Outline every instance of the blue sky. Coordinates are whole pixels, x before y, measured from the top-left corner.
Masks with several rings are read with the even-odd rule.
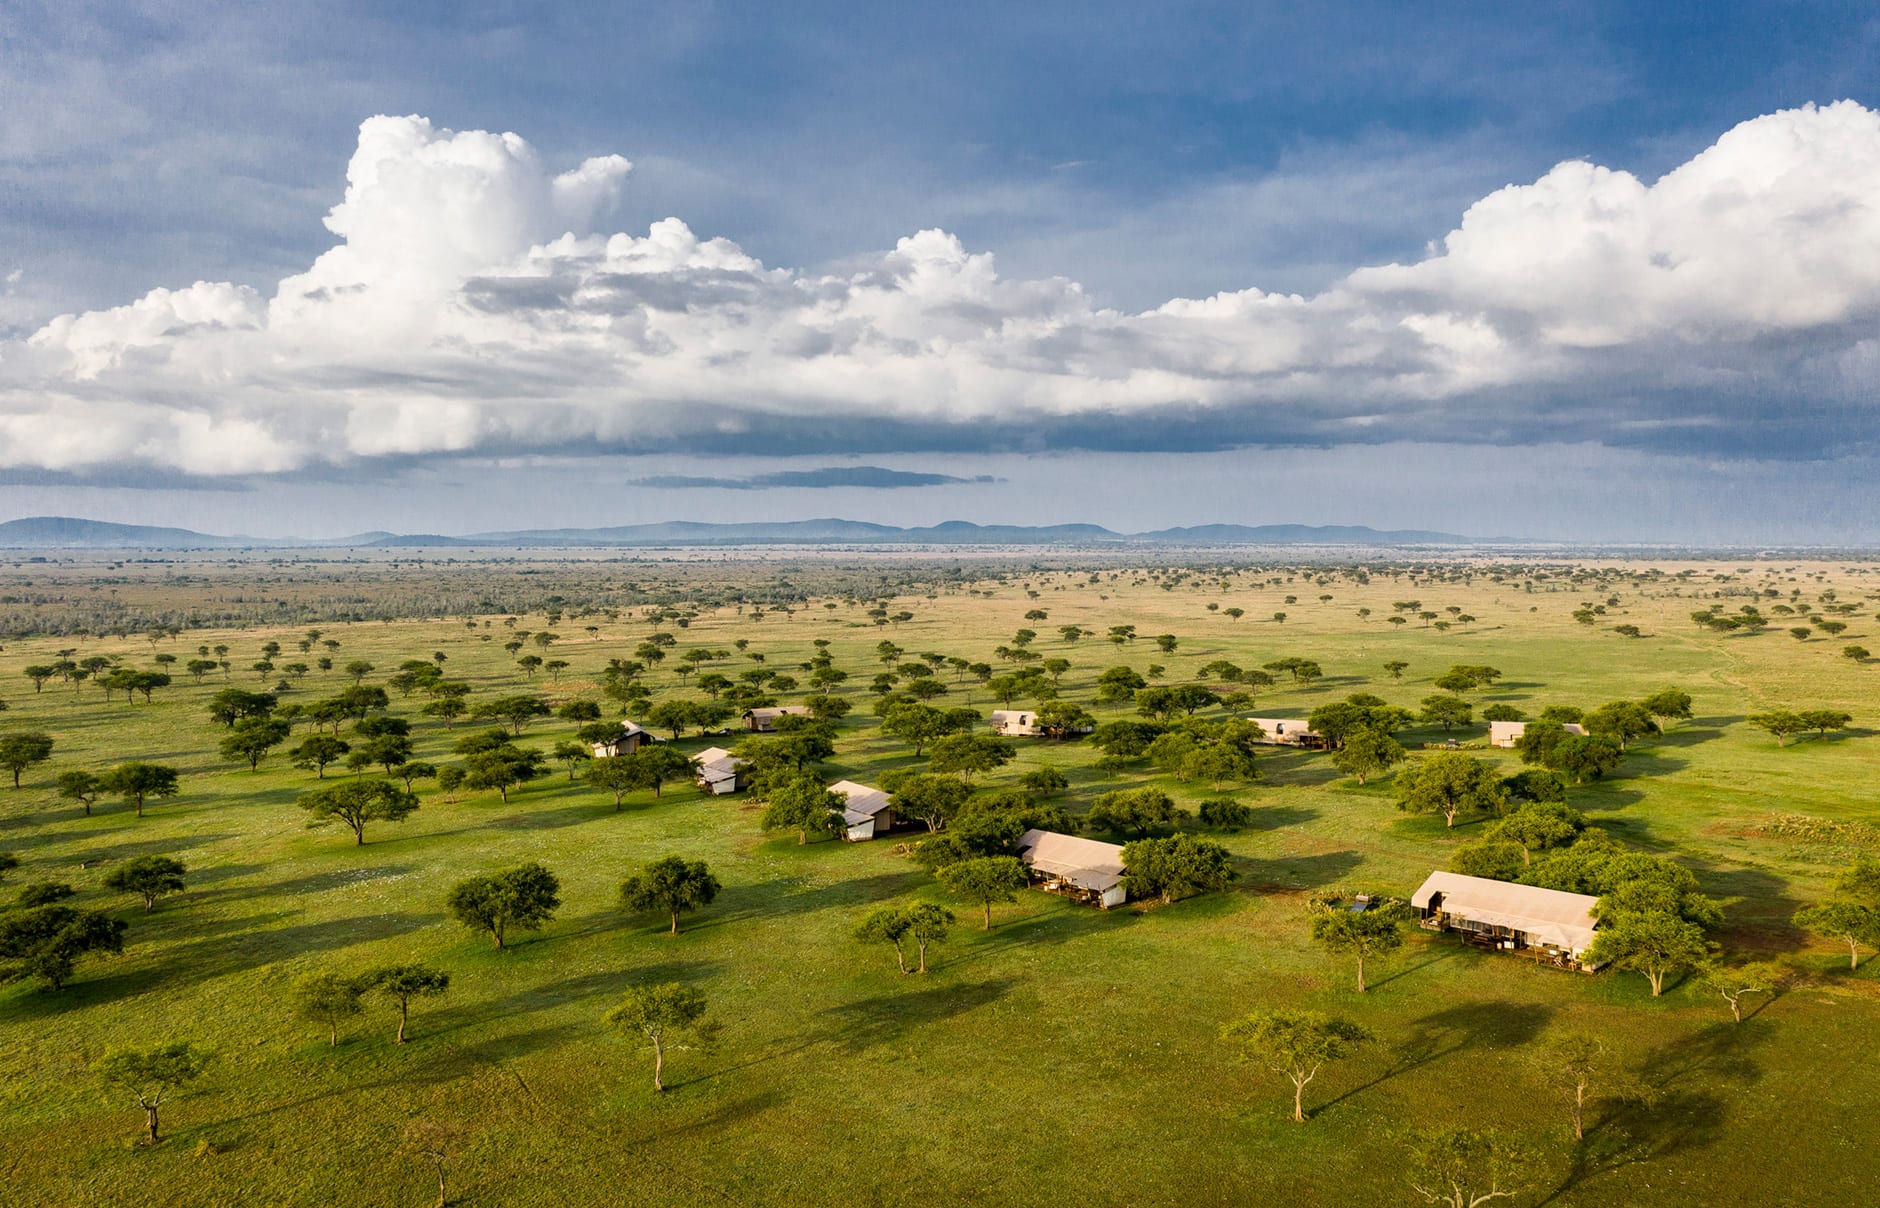
[[[445,531],[680,518],[841,515],[891,522],[1028,518],[1139,528],[1212,521],[1366,523],[1586,539],[1853,540],[1873,531],[1873,327],[1880,305],[1867,173],[1879,162],[1880,20],[1862,4],[560,5],[470,4],[381,6],[14,5],[0,73],[0,514],[52,512],[312,535],[372,527]],[[432,308],[464,316],[365,350],[360,341]],[[377,114],[429,119],[366,137],[360,125]],[[348,232],[327,221],[352,187],[361,194]],[[522,151],[459,137],[515,131]],[[1651,483],[1650,499],[1628,501],[1612,482]],[[610,154],[580,181],[552,180]],[[556,488],[583,482],[579,509]]]

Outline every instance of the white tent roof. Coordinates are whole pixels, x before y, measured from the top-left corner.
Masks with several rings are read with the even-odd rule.
[[[1427,909],[1434,894],[1442,894],[1441,911],[1481,924],[1503,926],[1526,933],[1540,941],[1577,954],[1592,945],[1596,920],[1592,913],[1597,897],[1441,871],[1433,872],[1412,897],[1411,904],[1419,910]]]
[[[721,780],[735,776],[736,772],[745,765],[745,761],[736,757],[726,748],[712,747],[700,752],[692,758],[699,764],[701,777],[709,781]]]
[[[1490,739],[1492,744],[1500,744],[1504,742],[1512,742],[1522,737],[1529,723],[1525,721],[1490,721]],[[1563,728],[1568,734],[1584,736],[1587,732],[1579,723],[1564,723]]]
[[[844,816],[847,824],[854,825],[866,821],[888,807],[889,795],[881,789],[847,780],[842,780],[831,785],[829,790],[844,797]]]
[[[1113,887],[1123,881],[1122,846],[1032,828],[1018,842],[1019,857],[1026,865],[1084,888],[1099,892]]]

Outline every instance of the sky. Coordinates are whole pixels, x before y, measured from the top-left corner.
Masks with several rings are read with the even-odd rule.
[[[896,524],[1092,522],[1127,532],[1201,523],[1337,523],[1576,541],[1873,544],[1880,533],[1880,12],[1859,3],[826,4],[40,4],[23,0],[0,29],[0,518],[52,514],[263,535],[310,536],[836,516]]]

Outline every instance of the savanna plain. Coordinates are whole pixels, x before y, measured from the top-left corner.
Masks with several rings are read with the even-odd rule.
[[[122,921],[122,952],[84,954],[57,990],[28,975],[0,987],[0,1202],[10,1205],[430,1204],[488,1204],[1423,1204],[1411,1156],[1433,1135],[1469,1129],[1518,1158],[1495,1175],[1517,1205],[1858,1204],[1876,1198],[1880,995],[1866,961],[1792,921],[1880,844],[1874,662],[1849,647],[1880,646],[1880,575],[1861,561],[1327,558],[1192,552],[846,555],[747,551],[678,556],[51,555],[0,560],[0,735],[46,734],[51,755],[0,781],[0,848],[19,858],[0,884],[0,911],[26,886],[70,885],[62,905]],[[576,739],[588,701],[608,725],[676,701],[848,699],[815,776],[871,783],[929,762],[882,726],[877,698],[907,692],[927,654],[935,709],[999,709],[1001,677],[1063,659],[1008,703],[1029,709],[1054,694],[1105,722],[1145,719],[1132,695],[1100,699],[1098,676],[1121,665],[1154,687],[1207,686],[1192,718],[1293,717],[1365,693],[1415,714],[1395,732],[1408,758],[1361,784],[1323,751],[1257,747],[1254,778],[1212,783],[1075,738],[1016,737],[1012,761],[970,777],[975,795],[998,794],[1048,766],[1067,782],[1042,798],[1077,820],[1105,793],[1155,787],[1182,808],[1175,827],[1225,847],[1235,877],[1222,889],[1102,910],[1031,888],[991,907],[991,927],[914,856],[925,825],[856,844],[765,826],[757,791],[707,796],[686,777],[615,796],[553,750]],[[1632,741],[1612,771],[1564,784],[1568,804],[1620,845],[1677,861],[1722,908],[1711,963],[1779,965],[1781,986],[1743,999],[1741,1022],[1701,968],[1673,974],[1658,996],[1640,972],[1561,970],[1417,929],[1366,968],[1312,940],[1313,903],[1360,893],[1403,898],[1497,821],[1400,810],[1400,781],[1450,744],[1514,776],[1520,753],[1488,747],[1482,713],[1639,700],[1668,689],[1689,694],[1690,713]],[[320,731],[306,708],[357,686],[386,688],[385,716],[409,721],[409,762],[462,766],[461,741],[507,722],[472,717],[480,704],[523,695],[546,705],[510,741],[549,756],[537,776],[504,789],[413,779],[418,808],[400,820],[311,826],[306,795],[384,770],[296,767],[287,753]],[[1372,1036],[1312,1079],[1296,1124],[1291,1083],[1222,1031],[1253,1011],[1318,1010]],[[495,945],[445,904],[458,882],[531,862],[560,883],[554,916]],[[403,963],[449,973],[446,992],[413,1000],[406,1042],[383,993],[330,1024],[303,1017],[305,979]],[[662,1092],[643,1036],[605,1018],[636,986],[696,989],[715,1028],[665,1048]],[[134,1095],[100,1073],[107,1054],[188,1042],[209,1060],[165,1101],[156,1145]],[[720,891],[680,919],[622,908],[622,880],[669,854],[707,863]],[[211,701],[232,687],[303,708],[257,765],[225,755]],[[892,946],[854,936],[871,912],[925,901],[958,915],[922,973],[900,973]],[[108,791],[88,805],[60,792],[60,776],[129,762],[173,767],[178,790],[135,809]],[[1572,1093],[1539,1056],[1566,1034],[1596,1037],[1607,1057],[1575,1138]],[[144,855],[180,861],[184,887],[146,904],[106,882]],[[1469,722],[1419,720],[1456,665],[1500,672],[1462,691]],[[715,719],[658,735],[684,755],[745,740],[738,716]],[[1852,715],[1844,728],[1778,737],[1748,719],[1810,708]],[[426,711],[437,677],[468,686],[461,717]],[[171,676],[152,692],[102,690],[125,667]],[[1238,826],[1204,826],[1199,807],[1228,798],[1249,810]],[[90,678],[26,671],[106,658]],[[1749,605],[1765,624],[1703,624]],[[359,717],[324,731],[360,747]],[[394,681],[406,663],[439,673]]]

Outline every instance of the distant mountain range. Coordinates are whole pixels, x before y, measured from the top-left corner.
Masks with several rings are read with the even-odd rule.
[[[1270,545],[1457,546],[1518,543],[1512,538],[1481,539],[1425,530],[1378,530],[1363,526],[1246,525],[1218,524],[1123,534],[1095,525],[981,525],[960,521],[910,528],[838,519],[727,524],[676,522],[609,527],[523,530],[450,536],[373,531],[331,540],[210,535],[183,529],[121,524],[63,517],[32,517],[0,523],[0,548],[22,550],[88,549],[97,550],[325,548],[469,548],[486,547],[585,548],[764,545],[1010,545],[1043,546],[1139,544],[1174,545]]]

